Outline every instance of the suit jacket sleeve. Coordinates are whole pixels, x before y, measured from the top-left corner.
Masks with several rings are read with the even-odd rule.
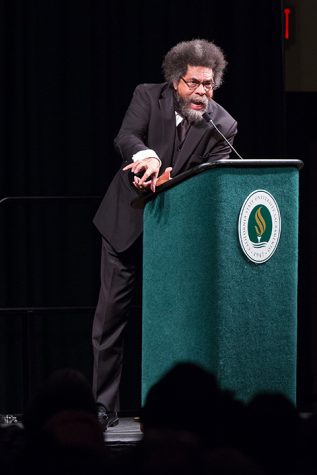
[[[114,141],[115,148],[120,154],[124,161],[130,161],[134,154],[140,151],[150,149],[144,144],[147,136],[147,130],[150,117],[150,104],[145,91],[140,84],[135,90],[130,104],[125,115],[119,132]]]

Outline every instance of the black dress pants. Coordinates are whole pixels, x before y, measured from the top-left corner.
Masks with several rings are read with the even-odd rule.
[[[119,410],[119,387],[121,378],[123,357],[124,330],[127,322],[128,313],[135,295],[136,286],[141,268],[141,237],[128,250],[118,254],[106,240],[102,237],[101,270],[101,283],[98,301],[93,322],[92,339],[94,361],[93,374],[93,392],[97,402],[103,405],[110,411]]]

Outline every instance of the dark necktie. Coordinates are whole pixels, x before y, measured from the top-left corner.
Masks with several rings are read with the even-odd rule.
[[[177,130],[179,142],[181,145],[185,139],[187,133],[190,126],[190,123],[185,119],[183,119],[181,123],[177,126]]]

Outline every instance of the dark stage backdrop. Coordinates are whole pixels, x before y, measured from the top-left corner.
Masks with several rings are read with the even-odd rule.
[[[301,173],[300,192],[299,259],[299,291],[298,352],[298,380],[299,396],[303,409],[315,412],[317,408],[317,381],[316,338],[317,334],[316,317],[317,307],[316,278],[317,260],[316,237],[317,230],[316,221],[317,197],[316,185],[317,169],[317,139],[316,135],[317,113],[317,88],[315,92],[304,92],[297,91],[287,92],[286,97],[287,155],[300,158],[304,161],[305,165]]]
[[[90,380],[92,362],[90,340],[91,324],[99,288],[99,255],[100,239],[92,224],[92,219],[101,197],[120,163],[112,145],[135,86],[141,82],[162,82],[161,62],[168,49],[181,40],[204,38],[214,41],[225,50],[229,64],[224,85],[214,96],[239,122],[239,135],[235,144],[241,155],[250,158],[282,158],[285,154],[285,105],[283,89],[283,57],[281,5],[279,1],[270,2],[266,0],[224,1],[202,0],[197,6],[191,1],[138,1],[122,3],[114,0],[28,0],[2,0],[0,8],[0,73],[3,86],[0,93],[1,197],[0,211],[0,308],[0,375],[1,379],[0,412],[22,412],[25,403],[48,374],[57,367],[71,366],[80,369]],[[123,382],[121,404],[123,412],[137,412],[140,402],[140,308],[136,302],[128,331],[127,361]]]

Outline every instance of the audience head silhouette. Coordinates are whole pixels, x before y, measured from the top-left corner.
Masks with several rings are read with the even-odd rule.
[[[160,379],[149,391],[144,405],[141,412],[141,419],[145,435],[149,430],[168,429],[190,432],[200,437],[209,445],[222,445],[226,434],[232,433],[228,426],[228,414],[233,414],[232,407],[239,413],[241,405],[235,401],[231,393],[221,390],[214,375],[199,365],[190,362],[178,363]]]
[[[23,422],[25,429],[28,434],[33,434],[44,428],[45,424],[54,416],[59,413],[67,411],[75,411],[87,413],[97,418],[96,406],[89,382],[82,373],[71,368],[55,370],[45,381],[28,404],[23,417]]]

